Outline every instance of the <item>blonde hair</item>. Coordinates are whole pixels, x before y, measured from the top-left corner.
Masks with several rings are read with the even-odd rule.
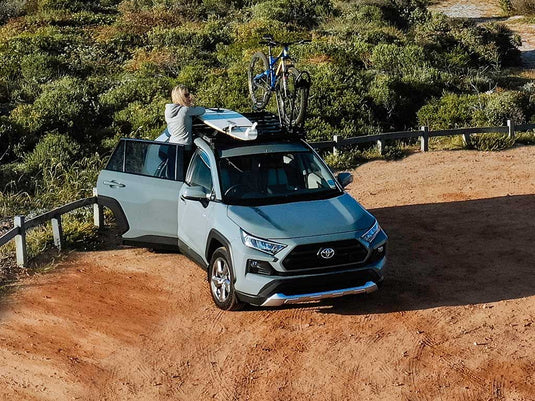
[[[189,92],[189,90],[186,86],[182,85],[179,85],[172,89],[171,96],[172,102],[179,105],[186,106],[188,105],[190,101],[188,96]]]

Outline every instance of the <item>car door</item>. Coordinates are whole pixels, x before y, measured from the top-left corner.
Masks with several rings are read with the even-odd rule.
[[[179,193],[183,184],[184,170],[183,166],[184,150],[182,145],[151,141],[128,139],[121,139],[105,169],[99,174],[97,185],[99,199],[107,200],[119,204],[127,224],[127,230],[123,235],[124,242],[136,242],[149,244],[178,245],[177,237],[178,217],[177,213]]]
[[[178,213],[179,217],[178,235],[183,244],[202,257],[204,255],[208,234],[208,225],[213,216],[215,203],[212,201],[203,201],[187,199],[182,195],[187,187],[197,186],[202,188],[206,194],[211,194],[213,191],[212,163],[208,154],[205,150],[197,149],[192,158],[188,169],[184,185],[181,190]]]

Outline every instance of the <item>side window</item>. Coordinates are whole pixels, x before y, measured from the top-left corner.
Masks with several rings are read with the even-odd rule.
[[[181,146],[175,144],[157,143],[133,140],[128,140],[122,139],[111,157],[106,169],[110,170],[159,178],[173,180],[183,180],[183,168],[182,164],[183,150]]]
[[[120,141],[110,159],[107,165],[106,169],[109,170],[114,171],[118,171],[122,172],[123,170],[123,164],[125,147],[125,143],[124,141]]]
[[[207,193],[211,191],[213,186],[212,181],[209,158],[203,151],[198,151],[193,157],[188,172],[188,176],[186,180],[187,183],[192,186],[200,186],[207,190]]]

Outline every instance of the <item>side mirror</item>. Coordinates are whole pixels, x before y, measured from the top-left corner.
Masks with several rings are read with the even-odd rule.
[[[339,184],[344,188],[348,185],[353,182],[353,177],[351,173],[347,172],[342,172],[337,175],[336,178]]]
[[[210,194],[207,194],[205,189],[203,187],[197,186],[188,186],[190,187],[186,187],[182,195],[183,198],[189,200],[201,201],[205,201],[209,200]]]

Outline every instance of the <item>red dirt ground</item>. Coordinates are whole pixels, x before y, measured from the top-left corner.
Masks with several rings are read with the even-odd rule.
[[[390,236],[388,278],[381,290],[369,296],[350,297],[317,304],[275,309],[250,308],[239,312],[222,312],[213,306],[203,271],[180,254],[153,253],[147,250],[122,247],[100,252],[73,253],[52,272],[24,279],[20,288],[2,299],[0,309],[0,400],[384,400],[533,400],[535,396],[535,168],[535,147],[521,147],[495,153],[468,151],[418,153],[396,162],[375,161],[357,168],[349,191],[374,213]]]

